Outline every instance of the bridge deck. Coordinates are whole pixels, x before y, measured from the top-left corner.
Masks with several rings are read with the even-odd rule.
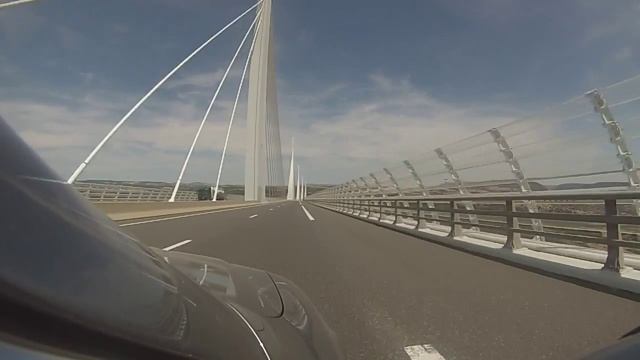
[[[575,358],[611,342],[626,332],[640,325],[640,304],[634,302],[444,247],[359,221],[310,205],[305,205],[315,219],[311,222],[298,203],[288,202],[134,225],[125,228],[151,246],[166,247],[191,239],[176,250],[217,257],[236,263],[258,267],[286,276],[300,285],[314,301],[338,334],[349,359],[409,359],[403,347],[420,344],[431,344],[447,359],[503,359]]]

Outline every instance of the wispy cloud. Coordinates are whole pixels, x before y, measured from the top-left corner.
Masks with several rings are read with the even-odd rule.
[[[280,95],[281,124],[284,142],[283,149],[288,150],[288,136],[295,136],[299,145],[297,151],[304,166],[309,168],[309,176],[321,181],[329,182],[379,166],[381,162],[394,160],[419,153],[469,134],[506,121],[504,107],[498,111],[473,105],[451,104],[440,101],[413,86],[408,80],[397,80],[375,73],[365,85],[335,84],[314,94],[289,96],[289,91]],[[87,176],[127,178],[126,171],[132,171],[131,175],[140,178],[170,180],[184,155],[204,110],[200,104],[173,99],[166,94],[161,102],[154,102],[146,107],[123,128],[103,154],[96,159]],[[22,100],[0,100],[0,107],[10,123],[62,174],[67,174],[110,128],[121,115],[110,99],[124,94],[102,94],[98,96],[85,95],[82,102]],[[190,172],[193,177],[202,176],[206,181],[215,165],[222,147],[231,103],[230,99],[224,99],[216,109],[198,147],[198,156],[207,157]],[[241,165],[244,152],[246,108],[244,104],[238,111],[238,119],[233,131],[229,153]],[[202,92],[208,93],[207,83],[220,72],[189,75],[174,82],[173,94],[183,87],[201,88]],[[238,183],[243,177],[242,166],[231,166],[224,178]],[[352,86],[370,95],[363,99],[351,99],[348,95]],[[336,101],[342,101],[341,112],[336,114],[331,108]],[[196,169],[203,163],[208,163],[207,172]],[[321,114],[335,113],[328,118]]]
[[[198,73],[191,74],[178,78],[167,83],[164,89],[191,88],[197,88],[212,89],[222,78],[224,74],[224,70],[220,69],[220,70],[210,72]],[[230,73],[231,78],[235,73]]]
[[[341,92],[332,92],[333,98],[314,103],[313,94],[303,102],[304,107],[286,101],[286,94],[282,96],[282,123],[287,125],[284,132],[296,137],[296,142],[303,145],[298,146],[298,153],[302,158],[303,165],[310,171],[314,171],[314,177],[326,182],[341,180],[381,168],[384,164],[423,154],[428,154],[433,148],[506,122],[514,118],[504,115],[518,113],[507,106],[483,106],[472,104],[454,104],[438,100],[425,91],[417,88],[407,79],[396,80],[381,74],[373,74],[365,86],[368,97],[348,102],[341,113],[324,118],[307,115],[325,113],[334,101],[344,100],[351,88],[340,86]]]

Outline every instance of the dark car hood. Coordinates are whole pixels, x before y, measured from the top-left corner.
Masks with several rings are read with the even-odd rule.
[[[0,224],[3,232],[0,247],[0,302],[5,308],[18,309],[29,314],[32,327],[18,334],[28,340],[37,335],[37,341],[84,352],[101,351],[101,347],[75,348],[91,339],[133,347],[137,350],[200,359],[264,359],[268,348],[273,359],[309,359],[332,360],[341,359],[335,336],[308,298],[288,280],[261,271],[202,256],[150,249],[133,238],[89,203],[72,187],[55,175],[0,118]],[[19,326],[25,319],[16,312],[9,311],[13,316],[0,316],[0,332],[24,329]],[[68,331],[59,330],[64,341],[55,338],[55,331],[31,331],[42,328],[43,323],[64,326]],[[159,358],[140,355],[136,358]],[[97,357],[121,358],[113,355]]]
[[[179,271],[168,265],[162,258],[134,239],[84,199],[69,185],[59,179],[15,133],[0,119],[0,226],[3,230],[0,245],[0,298],[88,329],[97,329],[103,334],[156,349],[197,358],[259,359],[264,356],[254,337],[226,302],[220,301],[206,293]]]
[[[283,303],[277,288],[270,275],[265,271],[229,263],[220,259],[198,255],[178,252],[170,252],[157,249],[153,249],[172,266],[181,272],[206,291],[214,296],[219,298],[226,302],[239,305],[260,315],[275,318],[283,315]]]

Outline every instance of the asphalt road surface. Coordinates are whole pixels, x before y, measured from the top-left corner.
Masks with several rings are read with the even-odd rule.
[[[139,223],[123,227],[148,245],[163,248],[180,244],[174,250],[221,258],[230,262],[264,269],[288,277],[304,289],[337,333],[348,359],[410,359],[408,353],[425,353],[424,348],[406,348],[416,345],[427,345],[446,359],[558,359],[577,358],[612,342],[625,333],[640,325],[640,303],[607,294],[444,247],[357,220],[305,203],[308,216],[298,202],[282,202],[201,215]]]

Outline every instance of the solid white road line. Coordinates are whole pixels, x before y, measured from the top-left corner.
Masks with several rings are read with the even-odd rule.
[[[185,218],[210,214],[230,211],[246,209],[258,206],[263,206],[261,205],[253,205],[251,206],[246,206],[230,208],[226,209],[214,210],[206,212],[192,214],[182,215],[157,219],[148,220],[131,223],[122,224],[119,226],[123,227],[151,223],[170,220]]]
[[[407,353],[411,360],[445,360],[445,358],[432,346],[428,344],[423,344],[425,345],[420,345],[408,346],[404,348],[405,352]]]
[[[252,215],[248,218],[252,219],[258,216],[258,214],[253,214],[255,215]]]
[[[0,4],[0,8],[7,7],[20,4],[31,2],[36,0],[14,0],[16,1],[12,1],[5,3]]]
[[[307,209],[302,205],[301,206],[306,215],[310,221],[315,221],[314,217],[313,217]]]
[[[181,246],[189,243],[193,241],[191,240],[187,240],[180,242],[170,246],[164,248],[161,250],[168,251],[172,250]]]

